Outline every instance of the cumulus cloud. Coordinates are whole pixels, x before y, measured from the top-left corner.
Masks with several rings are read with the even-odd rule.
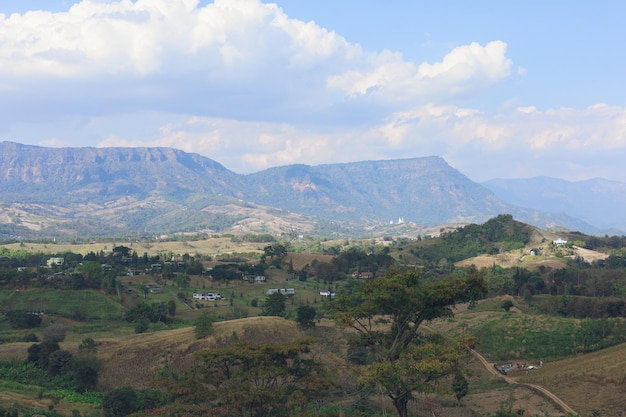
[[[613,168],[609,162],[613,158],[623,158],[626,145],[626,109],[616,106],[594,105],[584,109],[561,108],[542,111],[532,107],[521,107],[497,113],[489,113],[453,106],[441,106],[427,105],[405,112],[394,114],[389,122],[375,132],[385,138],[389,144],[402,144],[397,148],[407,153],[429,153],[443,156],[454,166],[471,177],[480,180],[498,177],[529,177],[541,175],[578,179],[585,179],[602,174],[609,178],[626,180],[619,166]]]
[[[477,43],[457,47],[445,56],[442,61],[433,64],[425,63],[418,65],[403,60],[401,54],[386,52],[370,56],[366,62],[368,66],[361,70],[352,69],[342,74],[329,77],[329,86],[346,91],[352,97],[372,95],[380,100],[406,102],[418,100],[422,102],[433,101],[443,101],[477,93],[488,86],[508,78],[511,73],[512,62],[505,56],[506,44],[501,41],[495,41],[482,46]]]
[[[291,18],[276,5],[255,0],[220,0],[201,6],[198,0],[84,0],[62,13],[37,11],[0,17],[0,128],[9,140],[68,146],[170,146],[211,157],[236,172],[247,173],[273,166],[296,163],[314,164],[439,155],[475,180],[499,176],[555,175],[555,166],[559,167],[558,175],[575,177],[602,171],[602,158],[623,156],[626,145],[626,109],[598,104],[584,109],[540,109],[509,97],[511,104],[496,111],[472,108],[469,100],[512,78],[523,76],[527,69],[513,66],[504,40],[458,45],[434,62],[411,62],[395,51],[369,51],[320,25]]]
[[[455,48],[438,63],[420,65],[404,60],[399,54],[390,52],[366,52],[337,34],[314,23],[290,18],[275,4],[265,4],[258,0],[219,0],[201,7],[196,0],[148,0],[101,2],[84,0],[65,12],[56,13],[37,11],[0,17],[0,88],[7,92],[4,101],[23,102],[22,110],[35,101],[42,114],[63,105],[68,112],[113,113],[137,109],[249,120],[302,120],[332,122],[364,110],[363,103],[351,104],[354,100],[372,95],[375,111],[369,110],[369,115],[383,111],[390,103],[425,102],[474,93],[509,76],[511,63],[505,55],[506,45],[499,40],[483,46],[475,43]]]

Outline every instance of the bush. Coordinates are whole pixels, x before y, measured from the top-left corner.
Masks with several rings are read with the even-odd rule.
[[[73,357],[66,367],[66,374],[73,385],[73,389],[79,392],[84,392],[88,390],[93,390],[96,388],[98,380],[98,372],[99,364],[94,357]]]
[[[302,329],[307,329],[311,328],[315,326],[316,311],[314,307],[308,306],[302,306],[297,308],[297,316],[296,320],[299,325]]]
[[[14,310],[6,313],[6,315],[12,328],[15,329],[28,329],[37,327],[42,323],[42,319],[39,315],[29,312],[25,310]]]
[[[504,300],[501,304],[501,307],[507,312],[511,311],[510,310],[514,305],[514,303],[510,300],[506,299],[508,300]]]
[[[58,350],[49,354],[48,363],[48,371],[51,376],[61,375],[61,374],[65,373],[67,364],[71,361],[72,355],[69,351],[63,350]]]
[[[138,397],[133,387],[127,386],[122,386],[117,388],[116,388],[105,395],[102,402],[102,407],[104,411],[104,415],[107,417],[124,417],[138,410]]]
[[[23,337],[23,342],[38,342],[39,340],[39,339],[36,334],[33,333],[29,333]]]
[[[59,343],[63,341],[66,336],[66,332],[65,328],[63,324],[59,323],[52,322],[44,331],[44,340],[49,341],[53,343]]]
[[[214,318],[207,312],[203,312],[194,322],[194,327],[195,337],[198,339],[205,338],[213,333],[213,326]]]
[[[144,333],[148,330],[149,324],[148,320],[144,319],[141,319],[135,323],[135,327],[134,330],[136,334]]]

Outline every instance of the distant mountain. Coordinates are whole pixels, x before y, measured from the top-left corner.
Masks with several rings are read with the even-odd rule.
[[[591,234],[596,230],[588,224],[563,214],[547,214],[505,203],[485,187],[470,180],[439,157],[416,158],[386,161],[371,161],[313,166],[293,165],[269,169],[250,175],[236,174],[211,159],[169,148],[49,148],[2,142],[0,146],[0,235],[59,235],[90,236],[205,231],[267,232],[316,227],[328,227],[327,222],[336,222],[331,228],[336,231],[342,227],[338,222],[366,227],[399,221],[422,226],[446,224],[479,223],[499,214],[507,213],[524,222],[544,228],[554,224]],[[278,223],[268,218],[283,219]]]
[[[602,179],[593,179],[582,181],[568,181],[547,177],[536,177],[527,179],[495,179],[484,182],[483,185],[493,192],[498,198],[508,203],[548,213],[566,213],[596,226],[599,230],[608,234],[623,234],[626,229],[626,216],[623,209],[626,205],[626,184],[619,182]]]
[[[73,203],[104,203],[115,197],[132,196],[140,200],[157,194],[181,201],[193,194],[222,195],[242,197],[244,188],[243,177],[230,171],[211,159],[170,148],[49,148],[24,145],[4,141],[0,145],[0,185],[3,201]]]
[[[345,221],[349,220],[361,222],[382,221],[396,221],[400,218],[420,224],[432,225],[444,223],[462,223],[470,221],[482,221],[508,208],[485,188],[471,181],[438,157],[421,158],[385,161],[372,161],[314,166],[296,165],[274,168],[247,176],[250,200],[268,205],[276,205],[278,200],[281,207],[288,210]]]

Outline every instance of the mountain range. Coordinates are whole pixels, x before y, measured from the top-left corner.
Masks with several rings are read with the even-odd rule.
[[[169,148],[51,148],[0,142],[0,234],[11,237],[56,236],[118,236],[183,232],[273,232],[290,233],[303,230],[362,231],[393,225],[411,225],[418,228],[448,224],[479,223],[499,214],[509,213],[519,220],[543,228],[558,227],[596,234],[612,228],[625,228],[616,209],[600,223],[594,214],[598,207],[583,204],[582,198],[589,200],[583,189],[589,184],[567,183],[568,188],[558,181],[551,185],[547,179],[517,183],[507,180],[495,180],[482,184],[474,182],[437,156],[394,160],[370,161],[312,166],[294,165],[272,168],[248,175],[234,173],[215,161],[199,155]],[[593,202],[619,202],[609,196],[625,184],[598,181]],[[537,199],[537,186],[546,191]],[[551,194],[547,191],[553,185],[559,192]]]
[[[621,208],[626,206],[626,184],[599,178],[581,181],[569,181],[547,177],[535,177],[527,179],[494,179],[481,183],[500,199],[509,203],[549,213],[566,213],[571,216],[593,225],[600,230],[613,234],[623,234],[626,229],[626,216]]]

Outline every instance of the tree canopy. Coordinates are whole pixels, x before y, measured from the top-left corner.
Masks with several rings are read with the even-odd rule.
[[[200,362],[194,369],[190,378],[182,381],[175,387],[177,395],[192,398],[197,405],[206,407],[208,415],[254,417],[276,416],[276,417],[297,415],[297,410],[305,410],[310,401],[324,398],[330,385],[325,368],[310,356],[310,340],[299,340],[285,343],[261,343],[239,342],[223,348],[203,351],[196,355]]]
[[[360,369],[361,379],[370,382],[376,382],[392,400],[399,415],[403,417],[407,415],[407,404],[412,398],[412,391],[427,391],[427,387],[439,378],[452,372],[455,368],[459,350],[459,346],[449,347],[444,343],[439,343],[419,337],[418,330],[421,324],[438,318],[451,316],[453,306],[460,302],[477,300],[487,289],[481,274],[475,273],[462,278],[450,277],[436,281],[426,281],[416,272],[394,271],[383,277],[364,282],[353,293],[339,296],[331,305],[333,317],[340,326],[352,328],[358,332],[358,344],[364,348],[366,356],[365,363]]]

